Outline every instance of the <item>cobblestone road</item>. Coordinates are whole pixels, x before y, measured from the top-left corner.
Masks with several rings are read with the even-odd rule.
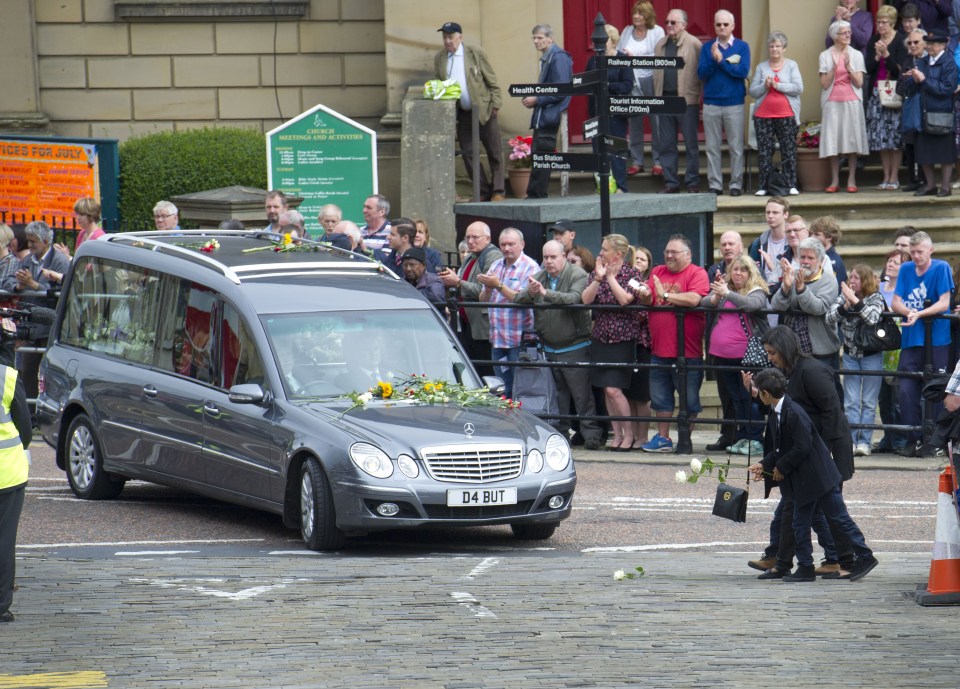
[[[881,566],[859,583],[819,581],[813,585],[758,581],[744,565],[745,555],[729,553],[571,553],[496,551],[457,555],[424,553],[413,557],[348,556],[295,551],[252,557],[168,555],[117,548],[83,551],[87,559],[29,552],[19,559],[18,621],[0,628],[4,648],[0,665],[0,689],[12,687],[377,687],[441,687],[453,689],[508,687],[794,687],[814,685],[856,687],[956,687],[958,682],[957,608],[921,608],[902,594],[927,578],[929,555],[880,552]],[[613,570],[644,566],[645,578],[613,582]]]

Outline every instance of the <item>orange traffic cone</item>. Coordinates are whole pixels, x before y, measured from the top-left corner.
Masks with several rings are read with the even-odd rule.
[[[933,554],[927,586],[919,585],[915,594],[915,601],[922,606],[960,605],[960,520],[955,503],[955,481],[952,465],[949,466],[940,474],[937,517]]]

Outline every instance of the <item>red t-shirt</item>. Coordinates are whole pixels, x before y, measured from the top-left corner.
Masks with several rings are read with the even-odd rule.
[[[647,284],[655,298],[656,294],[653,276],[658,277],[665,291],[675,293],[694,292],[702,296],[708,294],[710,285],[707,273],[702,267],[691,264],[678,273],[673,273],[664,265],[654,267]],[[650,311],[649,316],[649,325],[652,338],[652,354],[661,358],[674,358],[678,356],[677,335],[677,322],[675,313],[667,311]],[[685,322],[684,355],[689,358],[702,358],[702,344],[705,327],[705,314],[701,312],[691,312],[686,315]]]

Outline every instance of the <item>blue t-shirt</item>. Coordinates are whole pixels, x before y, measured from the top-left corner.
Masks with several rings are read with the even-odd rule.
[[[950,265],[945,261],[932,258],[930,268],[921,276],[917,276],[914,261],[908,261],[901,266],[895,293],[909,309],[920,310],[924,308],[924,301],[929,300],[935,304],[943,293],[951,293],[954,287]],[[912,326],[902,328],[902,337],[901,348],[915,347],[924,345],[924,324],[919,320]],[[933,346],[950,345],[950,321],[946,319],[934,319],[932,332]]]

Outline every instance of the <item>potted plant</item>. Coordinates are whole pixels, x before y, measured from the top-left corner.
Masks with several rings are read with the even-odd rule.
[[[806,122],[799,127],[797,138],[796,167],[799,186],[804,192],[823,191],[830,182],[831,176],[828,159],[820,157],[819,150],[821,122]]]
[[[519,198],[525,198],[532,166],[531,150],[532,146],[532,137],[517,136],[508,141],[511,151],[509,157],[508,176],[514,197]]]

